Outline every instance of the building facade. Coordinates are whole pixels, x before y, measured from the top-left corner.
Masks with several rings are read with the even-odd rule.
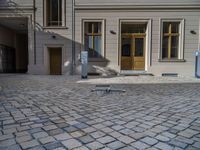
[[[194,76],[195,72],[195,52],[199,49],[200,37],[200,0],[127,0],[73,0],[0,0],[0,44],[4,50],[13,49],[13,53],[5,54],[8,58],[7,63],[15,62],[13,70],[17,72],[27,72],[31,74],[61,74],[80,73],[81,69],[81,51],[88,50],[89,62],[89,73],[97,73],[105,75],[114,74],[141,74],[145,73],[157,75],[170,74],[176,74],[182,76]],[[6,61],[0,63],[0,69],[6,66]],[[12,57],[16,57],[14,61],[9,61]]]

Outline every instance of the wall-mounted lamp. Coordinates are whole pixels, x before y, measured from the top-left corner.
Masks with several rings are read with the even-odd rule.
[[[111,30],[110,29],[110,33],[115,35],[117,33],[115,31]]]
[[[53,37],[51,38],[56,39],[56,36],[54,35],[51,36]]]
[[[197,33],[193,30],[191,30],[190,33],[196,35]]]

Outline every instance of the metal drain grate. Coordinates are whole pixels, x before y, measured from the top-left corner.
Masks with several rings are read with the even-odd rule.
[[[125,90],[112,88],[110,85],[96,85],[95,89],[92,90],[92,92],[96,92],[97,95],[102,95],[109,94],[114,92],[123,93],[127,91]]]

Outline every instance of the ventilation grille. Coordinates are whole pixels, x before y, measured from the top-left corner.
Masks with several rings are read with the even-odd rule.
[[[178,77],[178,74],[176,73],[162,73],[162,76],[167,77]]]

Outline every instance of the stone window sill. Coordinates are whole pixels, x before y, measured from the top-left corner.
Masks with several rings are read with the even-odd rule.
[[[184,59],[160,59],[157,61],[162,62],[186,62],[186,60]]]
[[[48,27],[43,27],[43,29],[68,29],[68,27],[64,26],[46,26]]]

